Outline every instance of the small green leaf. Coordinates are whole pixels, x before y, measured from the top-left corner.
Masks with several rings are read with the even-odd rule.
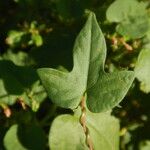
[[[145,93],[149,93],[150,91],[150,49],[145,48],[143,49],[142,50],[139,55],[138,58],[135,69],[135,74],[138,79],[141,83],[140,86],[141,90],[145,92]]]
[[[41,35],[37,34],[32,34],[31,39],[33,40],[33,44],[34,42],[36,46],[41,46],[43,44],[43,40]]]
[[[77,38],[75,43],[73,52],[74,60],[74,66],[71,72],[68,73],[49,68],[44,68],[38,69],[38,73],[41,79],[43,84],[47,91],[49,96],[52,100],[55,103],[59,106],[72,109],[76,108],[79,104],[82,96],[86,91],[87,95],[87,104],[89,109],[94,112],[99,112],[106,111],[113,108],[115,106],[121,101],[127,92],[134,78],[133,72],[129,71],[124,71],[107,74],[104,70],[104,64],[106,57],[106,46],[104,37],[100,29],[96,19],[95,15],[91,13],[85,25],[79,34]]]
[[[80,125],[78,117],[69,115],[61,115],[55,119],[52,125],[49,136],[49,144],[51,149],[54,150],[71,150],[69,149],[76,150],[88,150],[87,146],[85,144],[85,135],[83,131],[82,126]],[[96,114],[88,113],[87,116],[87,126],[88,126],[92,142],[95,150],[100,150],[98,149],[107,150],[111,150],[113,149],[118,150],[119,144],[119,125],[118,120],[113,117],[111,117],[108,113],[104,113]],[[61,132],[61,137],[60,135]]]
[[[12,30],[8,33],[8,36],[6,40],[7,44],[11,45],[9,46],[14,46],[20,43],[22,39],[22,37],[25,33],[26,32]]]
[[[22,125],[12,125],[8,131],[7,132],[4,138],[4,146],[6,149],[7,150],[39,150],[45,150],[46,139],[44,133],[42,129],[37,126],[33,125],[24,126]]]

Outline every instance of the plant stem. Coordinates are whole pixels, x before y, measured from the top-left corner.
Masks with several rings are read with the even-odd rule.
[[[80,105],[81,109],[81,113],[82,111],[80,119],[80,124],[82,125],[84,132],[86,136],[86,143],[89,148],[89,150],[94,150],[93,145],[91,138],[89,134],[89,130],[87,126],[86,125],[86,114],[85,99],[85,95],[83,95],[81,101]]]

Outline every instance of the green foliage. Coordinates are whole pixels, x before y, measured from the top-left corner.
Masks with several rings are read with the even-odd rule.
[[[24,33],[25,32],[19,31],[17,31],[13,30],[8,33],[7,43],[12,46],[18,45],[23,37]]]
[[[145,35],[149,28],[149,19],[146,10],[146,4],[142,2],[138,2],[135,0],[127,0],[123,1],[121,0],[117,0],[111,4],[107,11],[106,16],[107,14],[107,19],[111,22],[115,22],[119,23],[116,29],[117,32],[122,35],[134,39],[143,37]]]
[[[29,67],[23,66],[15,66],[12,62],[3,60],[1,60],[0,63],[1,72],[0,73],[0,95],[1,99],[0,104],[4,104],[11,105],[15,103],[19,98],[23,99],[25,103],[33,108],[35,104],[38,105],[45,99],[46,95],[45,91],[41,85],[39,84],[38,77],[35,70]]]
[[[92,147],[96,150],[149,150],[150,132],[150,77],[150,4],[149,0],[64,0],[6,0],[0,2],[0,150],[49,150],[47,149],[58,150],[70,149],[79,150],[87,150]],[[87,20],[88,13],[90,15]],[[136,79],[133,81],[135,75]]]
[[[26,26],[22,31],[18,31],[12,30],[8,33],[8,35],[6,39],[7,44],[11,46],[9,47],[20,47],[18,46],[26,47],[28,45],[34,45],[34,44],[38,47],[42,45],[43,44],[43,40],[42,37],[39,32],[40,32],[42,25],[38,27],[37,28],[37,24],[34,20],[30,25],[26,25]]]

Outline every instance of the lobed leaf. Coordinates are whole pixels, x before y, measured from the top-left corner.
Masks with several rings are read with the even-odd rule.
[[[26,104],[32,107],[33,103],[37,103],[39,104],[45,99],[46,95],[45,91],[42,85],[40,85],[37,74],[35,70],[29,67],[21,66],[17,66],[12,63],[13,62],[1,60],[0,63],[0,69],[1,67],[0,74],[0,103],[4,103],[10,105],[14,104],[17,100],[19,98],[23,99]]]
[[[87,94],[87,104],[89,109],[94,112],[99,112],[106,111],[113,108],[115,106],[122,100],[130,86],[134,78],[133,72],[129,71],[117,72],[118,73],[109,74],[105,73],[104,68],[104,64],[106,57],[106,46],[104,37],[100,29],[95,16],[93,13],[91,13],[85,25],[79,34],[75,42],[73,52],[74,60],[73,58],[74,66],[72,71],[68,73],[49,68],[44,68],[38,69],[38,73],[41,79],[43,84],[46,89],[49,96],[52,100],[55,103],[59,106],[72,109],[76,108],[79,104],[82,96],[86,91]]]

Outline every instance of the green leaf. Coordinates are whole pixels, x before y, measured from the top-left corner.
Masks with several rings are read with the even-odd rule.
[[[145,10],[146,6],[145,3],[141,2],[140,4],[137,0],[115,0],[109,7],[107,10],[106,15],[108,21],[113,22],[121,22],[127,19],[128,19],[129,16],[136,16],[137,14],[140,15],[145,15]]]
[[[36,46],[41,46],[43,44],[43,40],[41,35],[37,34],[32,34],[31,39],[33,40],[33,44],[34,42]]]
[[[147,16],[146,15],[144,16],[131,16],[127,18],[129,19],[122,22],[118,25],[116,29],[118,33],[122,34],[121,35],[129,37],[133,39],[140,38],[144,36],[144,34],[145,36],[149,28],[149,24]]]
[[[29,67],[21,66],[15,66],[12,62],[3,60],[1,61],[0,62],[0,69],[1,67],[0,74],[0,103],[4,103],[10,105],[14,104],[17,100],[18,98],[22,98],[26,104],[32,107],[32,104],[36,102],[33,101],[35,101],[40,104],[44,99],[45,99],[46,95],[45,91],[42,85],[40,85],[37,74],[35,70]]]
[[[62,115],[58,117],[53,121],[52,126],[50,130],[49,137],[49,145],[51,149],[52,150],[70,150],[88,150],[88,149],[85,143],[85,135],[83,131],[82,127],[79,122],[79,119],[73,116],[69,115]],[[60,135],[61,133],[61,137]]]
[[[112,150],[119,150],[119,121],[108,113],[101,113],[97,114],[91,113],[89,112],[87,115],[87,126],[89,129],[90,134],[94,147],[95,150],[101,149]]]
[[[14,126],[13,124],[7,132],[4,138],[4,146],[6,149],[7,150],[30,150],[45,150],[46,140],[44,133],[42,129],[35,125],[30,125],[26,126],[22,125],[17,125],[15,124]]]
[[[117,27],[116,29],[118,33],[124,36],[126,36],[133,39],[140,38],[144,36],[148,30],[149,29],[149,25],[148,16],[146,10],[146,3],[142,2],[139,2],[135,0],[124,0],[126,1],[120,0],[116,0],[111,4],[107,10],[106,14],[107,18],[107,20],[111,22],[115,22],[120,23]]]
[[[150,91],[150,49],[145,48],[143,49],[142,50],[139,55],[138,58],[135,69],[135,75],[141,83],[140,86],[141,90],[145,92],[145,93],[149,93]]]
[[[77,116],[66,115],[62,115],[58,117],[57,117],[52,124],[52,125],[49,136],[49,144],[51,149],[54,150],[71,150],[69,149],[76,150],[88,150],[87,146],[85,144],[85,136],[82,127],[79,122],[79,120]],[[119,144],[119,125],[118,120],[113,117],[111,117],[108,113],[104,113],[96,114],[88,113],[87,116],[87,125],[89,129],[90,133],[90,136],[95,150],[101,149],[106,150],[111,150],[113,149],[118,150]],[[61,132],[61,137],[60,135]]]
[[[25,32],[12,30],[10,32],[9,30],[8,36],[6,40],[7,44],[11,45],[9,46],[14,46],[19,44],[21,42],[22,38],[25,34]]]
[[[82,96],[86,91],[87,95],[87,104],[89,109],[94,112],[99,112],[106,111],[112,108],[117,105],[123,98],[127,92],[134,78],[133,72],[129,71],[123,71],[112,73],[105,73],[104,68],[104,64],[106,56],[106,46],[104,37],[102,33],[96,20],[95,15],[91,13],[85,25],[79,34],[77,38],[75,43],[73,52],[74,60],[74,66],[71,72],[68,73],[53,69],[49,68],[44,68],[38,69],[38,73],[41,79],[43,84],[47,91],[49,96],[52,100],[55,103],[59,106],[72,109],[76,108],[79,104]]]

